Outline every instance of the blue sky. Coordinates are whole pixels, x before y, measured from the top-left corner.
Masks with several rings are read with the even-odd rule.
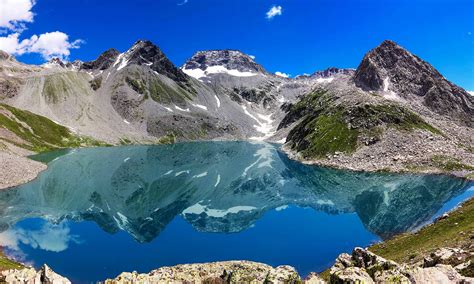
[[[416,1],[362,0],[357,1],[317,0],[189,0],[181,6],[184,0],[165,0],[161,1],[143,0],[128,1],[112,0],[37,0],[31,9],[34,16],[22,22],[22,27],[4,28],[3,38],[17,32],[19,41],[49,32],[59,31],[67,35],[69,59],[92,60],[111,46],[123,52],[138,39],[148,39],[157,44],[176,65],[180,65],[196,51],[208,49],[238,49],[256,57],[256,61],[272,72],[278,71],[295,75],[312,72],[332,66],[356,68],[365,53],[385,39],[391,39],[432,64],[448,79],[469,90],[474,90],[474,0],[420,0]],[[43,61],[40,48],[25,51],[17,58],[28,63],[38,63]],[[266,14],[272,6],[281,7],[281,14],[268,19]],[[0,0],[4,3],[29,0]]]

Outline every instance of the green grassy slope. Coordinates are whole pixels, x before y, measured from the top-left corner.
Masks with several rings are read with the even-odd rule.
[[[93,139],[78,136],[70,132],[68,128],[57,124],[45,117],[34,114],[28,111],[18,109],[4,104],[0,104],[0,127],[5,129],[13,133],[24,141],[22,142],[14,141],[4,137],[0,138],[23,148],[37,152],[41,152],[61,148],[85,146],[99,146],[105,144]]]

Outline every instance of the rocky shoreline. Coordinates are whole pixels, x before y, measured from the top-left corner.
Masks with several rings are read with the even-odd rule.
[[[159,268],[148,273],[124,272],[112,279],[108,279],[100,283],[110,284],[133,283],[260,283],[306,283],[310,284],[323,283],[474,283],[474,278],[460,275],[460,271],[472,264],[469,258],[473,255],[461,249],[449,248],[440,248],[422,261],[415,264],[399,264],[381,257],[365,249],[358,247],[350,254],[344,253],[339,255],[334,264],[329,270],[329,279],[325,279],[316,273],[310,273],[304,280],[293,267],[285,265],[274,267],[265,264],[249,261],[228,261],[207,263],[187,264]],[[68,279],[54,272],[45,264],[37,271],[31,267],[20,269],[13,269],[0,272],[1,280],[7,283],[71,283]],[[460,263],[454,267],[448,263]]]
[[[43,171],[48,167],[44,164],[27,158],[28,155],[35,154],[33,152],[20,148],[5,142],[0,142],[0,176],[2,177],[0,180],[0,190],[2,190],[17,186],[28,182],[34,179]]]
[[[283,145],[281,149],[289,158],[307,165],[315,165],[343,170],[347,170],[361,172],[383,172],[413,174],[436,174],[447,175],[462,178],[469,180],[474,180],[474,175],[472,170],[464,169],[443,169],[441,165],[436,165],[432,160],[425,157],[421,157],[421,152],[417,155],[412,155],[394,151],[387,151],[381,154],[373,151],[375,149],[369,147],[361,149],[358,153],[348,155],[342,152],[337,152],[333,155],[328,155],[324,158],[316,159],[308,159],[303,157],[296,151],[292,149],[287,145]],[[446,156],[440,155],[440,158]]]

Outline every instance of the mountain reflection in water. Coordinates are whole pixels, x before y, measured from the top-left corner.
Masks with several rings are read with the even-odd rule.
[[[60,251],[66,249],[68,242],[80,242],[79,237],[70,234],[64,222],[92,221],[107,233],[127,232],[139,243],[152,242],[178,215],[199,232],[238,233],[248,229],[268,211],[285,209],[289,206],[308,208],[334,215],[354,212],[367,230],[383,239],[415,228],[429,221],[446,202],[466,191],[470,183],[461,179],[439,175],[419,175],[353,172],[305,165],[289,159],[274,145],[266,143],[232,142],[195,142],[153,146],[136,146],[80,149],[39,155],[34,158],[49,162],[48,169],[32,182],[0,193],[0,244],[15,249],[21,242],[48,251]],[[47,221],[35,222],[30,231],[15,227],[16,223],[39,219]]]

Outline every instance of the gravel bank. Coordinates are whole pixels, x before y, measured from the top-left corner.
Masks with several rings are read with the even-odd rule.
[[[30,152],[7,143],[0,144],[0,189],[4,189],[16,186],[30,181],[37,177],[38,174],[47,168],[45,164],[29,159],[26,156],[33,153]]]

